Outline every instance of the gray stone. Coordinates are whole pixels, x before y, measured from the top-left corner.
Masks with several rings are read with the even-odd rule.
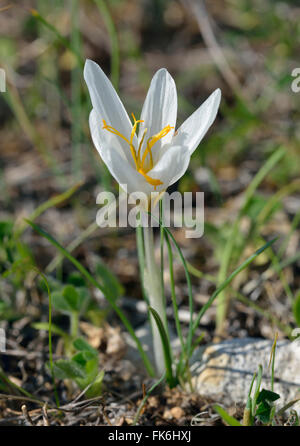
[[[263,368],[262,388],[271,389],[271,373],[268,367],[272,345],[272,341],[252,338],[244,338],[225,341],[197,350],[192,359],[191,369],[195,391],[204,396],[211,397],[216,401],[226,406],[234,405],[236,403],[246,403],[250,385],[254,372],[257,372],[260,363]],[[279,407],[284,405],[293,400],[300,397],[300,345],[299,340],[292,341],[281,340],[277,342],[275,361],[275,376],[274,391],[282,396],[278,402]],[[300,408],[299,402],[292,407],[296,410]]]
[[[209,397],[228,408],[237,403],[246,403],[250,384],[254,373],[258,371],[259,363],[263,368],[262,388],[271,390],[271,374],[268,367],[273,341],[251,338],[238,338],[198,348],[190,360],[193,386],[195,391],[205,397]],[[279,408],[291,401],[300,397],[300,343],[299,339],[292,342],[288,340],[277,340],[275,359],[275,376],[274,391],[280,395],[280,399],[276,403]],[[152,339],[150,325],[146,322],[136,333],[149,357],[151,362],[154,363],[152,348]],[[128,348],[126,357],[134,364],[139,373],[146,373],[135,344],[127,333],[126,338]],[[171,333],[171,345],[175,357],[180,353],[180,343],[175,333]],[[300,401],[291,408],[300,410]]]

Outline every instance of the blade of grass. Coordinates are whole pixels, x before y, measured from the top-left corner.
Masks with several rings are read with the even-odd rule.
[[[181,355],[179,361],[177,365],[177,375],[178,379],[182,378],[183,370],[185,369],[190,387],[191,391],[193,391],[193,387],[189,367],[189,358],[194,350],[195,346],[193,344],[189,356],[187,355],[186,350],[186,345],[185,345],[180,322],[179,320],[178,307],[176,299],[175,286],[173,266],[173,255],[172,248],[167,232],[164,232],[164,237],[167,245],[169,261],[170,282],[171,286],[171,296],[174,314],[176,328],[178,336],[180,341],[181,347]]]
[[[18,92],[14,85],[8,82],[8,87],[6,93],[4,97],[15,116],[19,125],[20,125],[26,136],[36,149],[39,154],[46,165],[51,168],[53,172],[59,179],[61,185],[64,185],[63,176],[61,175],[61,171],[57,166],[57,164],[53,158],[53,155],[51,151],[47,146],[46,142],[42,138],[36,130],[32,124],[30,119],[26,112]],[[7,72],[9,72],[9,68],[6,68]]]
[[[300,209],[295,215],[292,221],[291,226],[288,233],[282,242],[278,252],[278,259],[280,259],[281,260],[284,253],[285,252],[288,245],[291,237],[294,232],[299,225],[300,223]]]
[[[37,20],[52,32],[61,44],[66,47],[69,51],[73,53],[76,58],[78,63],[81,68],[83,68],[84,64],[83,58],[82,58],[81,54],[76,51],[76,50],[69,41],[69,40],[62,35],[57,29],[57,28],[47,21],[37,10],[33,9],[30,10],[30,11],[33,17]]]
[[[270,256],[272,263],[272,267],[277,273],[283,288],[291,303],[293,303],[294,298],[293,293],[286,278],[285,273],[279,266],[280,264],[279,260],[275,252],[271,249],[270,252]]]
[[[48,296],[49,304],[48,318],[49,328],[48,335],[49,355],[50,369],[53,385],[55,398],[57,407],[60,407],[60,404],[57,390],[55,382],[54,368],[53,359],[52,338],[52,301],[50,289],[48,282],[46,278],[43,273],[38,270],[37,271],[40,276],[41,276],[44,283],[46,287]]]
[[[80,244],[94,233],[99,227],[97,223],[96,222],[92,222],[89,226],[74,239],[66,248],[67,251],[71,254]],[[64,257],[65,256],[60,253],[59,254],[55,256],[46,268],[46,272],[49,273],[53,272],[55,269],[59,267]]]
[[[289,326],[283,323],[275,316],[269,311],[263,308],[262,308],[247,297],[243,295],[238,291],[230,287],[230,291],[234,294],[236,299],[237,299],[246,305],[254,309],[258,313],[265,317],[272,323],[285,333],[290,339],[291,337],[292,328]],[[212,276],[205,274],[198,270],[190,264],[188,263],[189,272],[194,276],[200,278],[204,278],[210,282],[216,284],[216,279]],[[298,257],[291,259],[296,261],[300,256],[300,252]],[[277,269],[278,269],[281,268],[279,264]]]
[[[282,261],[279,265],[275,267],[275,271],[278,272],[283,269],[292,264],[296,262],[300,259],[300,251],[294,255]]]
[[[141,225],[138,225],[136,229],[136,239],[138,255],[139,269],[139,274],[140,278],[143,297],[144,299],[147,303],[149,306],[149,301],[145,288],[144,283],[144,279],[143,274],[145,270],[145,260],[144,245],[143,234],[143,230]]]
[[[168,383],[171,388],[175,386],[176,385],[176,381],[173,376],[172,367],[172,360],[171,349],[168,336],[165,329],[162,321],[159,315],[155,309],[151,307],[149,307],[149,311],[153,317],[158,328],[160,334],[163,347],[165,361],[166,373],[166,379]]]
[[[166,309],[165,283],[164,285],[164,231],[162,227],[160,227],[160,274],[161,284],[162,294],[164,301],[164,305]],[[160,219],[163,223],[163,202],[161,199],[159,202],[159,211]]]
[[[193,333],[192,335],[193,327],[193,296],[192,289],[191,280],[186,260],[185,259],[179,246],[171,232],[162,222],[162,221],[155,216],[149,213],[153,219],[157,221],[174,244],[177,250],[184,269],[188,288],[189,309],[190,317],[188,335],[186,345],[186,352],[187,358],[190,358],[191,353],[192,349],[192,343]]]
[[[49,351],[50,371],[52,379],[55,398],[57,407],[60,405],[56,386],[54,373],[53,366],[53,360],[52,337],[52,300],[50,288],[46,277],[36,266],[32,264],[30,258],[22,259],[22,261],[17,263],[8,271],[5,273],[10,274],[19,269],[22,268],[22,270],[27,269],[25,270],[35,271],[36,275],[41,277],[45,285],[47,292],[49,301],[48,326],[48,345]],[[28,397],[32,397],[32,395],[27,392],[23,389],[15,385],[16,388],[22,393]]]
[[[97,222],[93,222],[80,234],[67,246],[66,250],[70,253],[71,253],[79,246],[98,229],[99,229],[99,221]],[[46,268],[46,273],[50,273],[54,270],[60,265],[62,260],[64,256],[60,254],[57,255],[57,256],[53,258]],[[118,205],[126,199],[126,195],[124,193],[120,199],[119,197],[119,201]],[[111,211],[112,213],[113,211],[113,207],[112,207],[108,214],[109,217]]]
[[[174,278],[173,263],[173,256],[172,249],[167,233],[164,234],[167,247],[168,251],[169,263],[170,283],[171,285],[171,295],[174,314],[175,322],[177,333],[181,343],[182,351],[185,351],[185,346],[178,314],[178,307],[176,299],[175,284]]]
[[[142,345],[140,341],[135,334],[134,330],[131,324],[124,314],[122,310],[118,307],[112,298],[107,294],[105,290],[91,275],[73,256],[48,233],[34,223],[28,220],[25,220],[35,231],[45,238],[63,254],[79,271],[90,283],[101,291],[111,306],[117,314],[121,320],[131,336],[135,342],[147,370],[150,376],[154,376],[154,372],[151,364],[146,354],[143,349]]]
[[[242,425],[238,420],[227,413],[221,406],[217,405],[213,405],[213,408],[221,417],[229,426],[242,426]]]
[[[213,276],[209,274],[203,273],[203,272],[199,270],[190,263],[187,260],[187,265],[189,273],[196,277],[200,279],[204,279],[210,282],[215,283],[217,282],[217,279]]]
[[[43,213],[48,209],[52,207],[56,206],[68,200],[78,189],[82,184],[83,183],[78,183],[73,186],[64,192],[51,198],[37,207],[29,217],[29,221],[34,221]],[[23,232],[27,225],[23,224],[22,223],[15,231],[16,238],[17,237],[19,237]]]
[[[252,308],[258,313],[267,318],[267,319],[281,330],[291,339],[292,328],[287,325],[283,324],[278,318],[268,311],[262,308],[247,297],[243,295],[237,291],[235,291],[235,295],[236,299],[237,299],[246,305]]]
[[[81,86],[82,72],[81,65],[76,64],[71,71],[71,110],[72,120],[71,118],[72,125],[71,129],[72,147],[72,174],[77,181],[80,181],[82,177],[82,161],[81,138],[81,127],[80,125],[82,112],[81,95],[80,84]],[[71,46],[75,53],[76,54],[81,54],[81,36],[79,28],[79,0],[71,0],[70,4],[71,10],[71,21],[72,25],[71,32]]]
[[[283,187],[271,197],[270,198],[266,203],[257,217],[257,221],[260,225],[264,223],[270,212],[276,204],[277,203],[281,201],[282,199],[291,194],[300,190],[300,180],[296,179],[289,184]]]
[[[166,375],[164,373],[161,378],[153,384],[147,392],[140,404],[132,424],[134,426],[136,425],[141,414],[143,408],[149,397],[154,390],[166,379]]]
[[[12,389],[16,390],[18,392],[28,398],[34,402],[41,404],[41,401],[38,399],[34,397],[34,396],[24,389],[16,384],[7,377],[3,370],[1,366],[0,367],[0,378],[6,385]]]
[[[256,372],[255,372],[252,378],[248,393],[246,406],[244,410],[243,420],[243,424],[244,426],[248,426],[252,425],[253,421],[252,406],[252,400],[251,396],[253,387],[256,377]]]
[[[252,413],[253,417],[255,416],[256,410],[257,399],[259,395],[262,378],[262,373],[263,371],[261,363],[258,368],[258,371],[256,379],[256,384],[254,396],[252,400]]]
[[[274,392],[274,388],[275,372],[275,362],[276,346],[278,337],[278,333],[276,331],[274,341],[271,351],[269,365],[269,369],[271,365],[271,391]]]
[[[256,190],[263,180],[278,162],[282,159],[286,152],[283,147],[279,147],[267,160],[255,176],[246,190],[244,202],[235,220],[223,252],[218,277],[218,283],[221,284],[225,279],[228,273],[229,266],[236,240],[238,237],[239,227],[241,219],[245,213],[250,202]],[[223,326],[223,322],[226,315],[227,308],[226,295],[225,293],[220,293],[218,301],[216,321],[217,325],[217,330],[221,331]]]
[[[237,268],[230,275],[215,291],[210,298],[207,303],[203,306],[198,315],[193,325],[193,330],[192,334],[194,335],[195,331],[199,324],[203,315],[204,315],[207,310],[212,304],[218,295],[231,283],[233,279],[251,263],[252,263],[257,256],[258,256],[273,244],[278,238],[275,238],[267,243],[259,249],[252,255],[248,258]]]
[[[111,79],[112,83],[116,90],[118,90],[119,84],[119,78],[120,64],[118,36],[110,11],[105,1],[106,0],[94,0],[97,6],[104,21],[110,38],[111,46]]]
[[[300,398],[296,398],[298,399],[295,399],[291,401],[282,407],[276,414],[278,416],[282,416],[286,410],[293,406],[295,404],[300,401]]]

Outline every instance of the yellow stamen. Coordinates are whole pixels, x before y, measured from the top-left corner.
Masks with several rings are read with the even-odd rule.
[[[144,164],[147,156],[149,153],[150,159],[150,170],[153,166],[152,150],[151,152],[151,150],[155,143],[162,138],[168,134],[172,128],[175,128],[168,125],[167,126],[163,128],[160,132],[153,136],[149,138],[147,142],[147,146],[143,155],[142,162],[141,161],[142,167]]]
[[[128,139],[117,130],[111,126],[109,124],[108,126],[106,122],[103,118],[103,129],[104,129],[120,137],[124,140],[130,145],[130,143]]]
[[[148,129],[146,127],[143,133],[142,138],[139,144],[137,157],[139,166],[141,165],[141,160],[140,158],[141,150],[145,137],[146,134]]]
[[[136,151],[132,143],[133,143],[133,139],[135,135],[137,126],[140,123],[145,122],[142,120],[136,120],[136,119],[133,113],[132,112],[132,116],[134,120],[134,124],[132,129],[130,141],[130,147],[131,153],[133,157],[137,171],[139,167],[139,166],[138,157],[137,159]]]
[[[131,134],[130,144],[132,144],[134,136],[136,132],[136,130],[138,123],[141,123],[145,121],[141,120],[136,120],[136,119],[133,113],[132,114],[134,121],[134,123]]]
[[[156,190],[156,187],[164,183],[158,179],[152,178],[146,173],[153,168],[153,164],[152,149],[155,143],[168,134],[172,128],[169,124],[165,127],[158,133],[147,140],[147,145],[141,160],[141,151],[145,136],[147,132],[147,127],[144,131],[138,148],[138,152],[137,154],[133,144],[133,140],[136,133],[137,125],[145,121],[141,120],[137,120],[132,112],[132,115],[134,122],[131,133],[130,140],[113,127],[107,124],[105,120],[103,120],[103,129],[104,129],[118,136],[124,140],[129,145],[133,159],[134,159],[136,169],[145,179],[150,185],[154,186],[154,190]],[[146,168],[145,163],[148,154],[150,158],[150,167]]]
[[[147,182],[153,186],[154,186],[154,190],[156,190],[156,187],[164,183],[159,180],[160,179],[156,179],[152,178],[146,174],[142,168],[137,171],[142,175],[143,175]]]

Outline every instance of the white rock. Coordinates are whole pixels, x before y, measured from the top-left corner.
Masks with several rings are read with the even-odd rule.
[[[259,363],[263,368],[263,377],[261,387],[271,391],[271,374],[268,367],[273,341],[251,338],[238,338],[198,348],[191,359],[190,366],[194,388],[196,392],[203,396],[212,398],[215,402],[228,407],[238,403],[246,404],[249,388],[254,373],[258,371]],[[274,391],[280,395],[280,399],[276,403],[279,408],[291,401],[300,397],[300,342],[299,337],[296,341],[282,340],[277,341],[275,360],[275,376]],[[136,335],[140,340],[152,363],[153,361],[151,327],[146,323],[143,327],[136,331]],[[127,358],[134,363],[140,373],[146,373],[135,344],[127,333],[125,337],[128,347]],[[175,333],[171,333],[171,345],[175,357],[180,353],[180,343]],[[300,411],[300,401],[291,407]]]
[[[258,369],[260,363],[263,367],[262,388],[270,390],[271,374],[268,367],[272,345],[272,341],[252,338],[244,338],[225,341],[210,346],[205,349],[199,348],[192,358],[191,369],[195,391],[204,396],[210,397],[227,407],[236,403],[246,403],[248,392],[253,375]],[[275,376],[274,391],[281,396],[277,404],[281,407],[300,396],[300,344],[299,339],[292,342],[287,340],[281,340],[277,342],[275,361]],[[292,408],[300,409],[299,401]]]

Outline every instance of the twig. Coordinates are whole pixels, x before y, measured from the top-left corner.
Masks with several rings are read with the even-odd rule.
[[[25,401],[38,404],[38,405],[42,405],[44,404],[43,401],[37,399],[24,396],[14,395],[9,395],[0,393],[0,400],[3,399],[9,399],[16,400]],[[53,409],[57,410],[56,409],[53,405]]]
[[[216,65],[227,84],[229,85],[236,95],[246,100],[246,94],[241,85],[238,78],[229,65],[219,44],[214,34],[208,12],[206,9],[204,0],[181,0],[181,2],[186,9],[191,9],[193,12],[198,24],[200,32],[206,45],[211,57]]]
[[[28,426],[34,426],[33,422],[28,412],[26,405],[22,405],[22,407],[21,407],[23,415],[25,420],[25,424]]]
[[[42,408],[43,420],[43,425],[45,426],[49,426],[50,424],[49,425],[49,420],[47,410],[47,404],[46,402]]]
[[[0,12],[3,12],[13,7],[15,5],[10,4],[4,7],[0,8]]]

